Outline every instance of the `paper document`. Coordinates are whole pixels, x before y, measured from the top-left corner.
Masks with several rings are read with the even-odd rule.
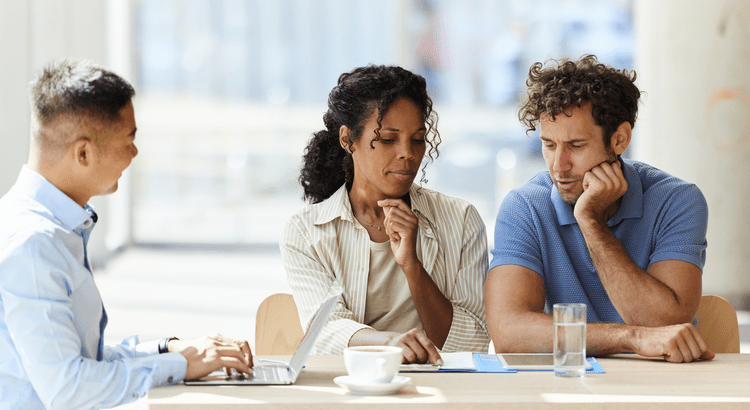
[[[454,352],[452,353],[441,353],[441,357],[443,361],[443,365],[439,366],[431,364],[402,364],[400,370],[403,371],[436,371],[440,370],[447,371],[472,371],[476,370],[476,366],[472,352]]]
[[[475,370],[476,366],[472,352],[456,352],[452,353],[442,353],[441,356],[443,360],[444,364],[439,368],[442,370]]]

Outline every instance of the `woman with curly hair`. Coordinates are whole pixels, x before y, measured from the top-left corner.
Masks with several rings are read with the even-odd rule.
[[[366,66],[341,75],[328,100],[328,112],[323,117],[326,129],[314,133],[305,151],[300,180],[305,197],[312,204],[292,217],[285,227],[280,248],[288,278],[303,324],[308,324],[324,295],[336,281],[344,288],[337,308],[317,342],[318,354],[341,354],[345,347],[358,345],[393,345],[402,347],[405,362],[441,362],[438,350],[486,352],[490,340],[486,329],[482,285],[488,267],[485,226],[473,205],[413,184],[421,166],[438,156],[437,117],[422,77],[397,66]],[[421,181],[425,182],[425,170],[421,168]]]

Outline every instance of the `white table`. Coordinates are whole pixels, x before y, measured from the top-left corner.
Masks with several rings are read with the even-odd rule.
[[[148,393],[150,409],[273,409],[296,408],[328,410],[356,408],[369,410],[384,409],[392,410],[407,409],[551,409],[565,408],[576,409],[715,409],[750,409],[750,354],[718,354],[713,361],[676,364],[626,355],[598,359],[606,374],[589,374],[582,378],[557,378],[550,372],[519,372],[514,374],[440,373],[405,373],[401,375],[412,377],[412,383],[398,394],[386,396],[353,396],[332,382],[335,377],[346,374],[342,356],[310,356],[295,386],[223,386],[217,387],[177,385],[153,389]],[[273,357],[278,360],[288,360],[288,357]]]

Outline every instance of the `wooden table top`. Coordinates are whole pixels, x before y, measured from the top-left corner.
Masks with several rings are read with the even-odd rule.
[[[555,377],[552,372],[484,373],[401,373],[412,378],[412,383],[397,394],[382,396],[367,396],[353,395],[333,382],[333,378],[346,374],[342,356],[310,356],[296,384],[287,386],[186,386],[181,384],[149,390],[148,401],[151,409],[275,409],[299,407],[328,410],[346,408],[387,409],[391,410],[423,408],[478,409],[502,408],[541,409],[561,408],[590,409],[659,409],[750,408],[750,354],[718,354],[713,361],[675,364],[658,359],[645,359],[631,354],[598,359],[606,374],[588,374],[583,378],[567,378]],[[268,357],[278,360],[288,360],[288,357]]]

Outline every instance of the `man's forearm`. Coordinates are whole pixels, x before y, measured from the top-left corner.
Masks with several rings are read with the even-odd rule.
[[[554,324],[552,316],[544,313],[529,312],[514,314],[496,326],[491,327],[496,353],[547,352],[553,352]],[[624,325],[605,323],[588,323],[587,328],[587,356],[604,356],[625,351],[634,351],[633,336],[633,327]]]
[[[522,312],[504,313],[498,316],[492,314],[492,309],[488,309],[488,325],[496,353],[551,352],[554,332],[552,316],[543,313],[527,311]]]
[[[610,230],[606,223],[596,222],[579,222],[579,226],[585,239],[589,252],[601,281],[611,301],[626,324],[644,326],[661,326],[678,323],[683,323],[689,319],[675,292],[669,287],[640,268],[632,261],[621,244]]]

